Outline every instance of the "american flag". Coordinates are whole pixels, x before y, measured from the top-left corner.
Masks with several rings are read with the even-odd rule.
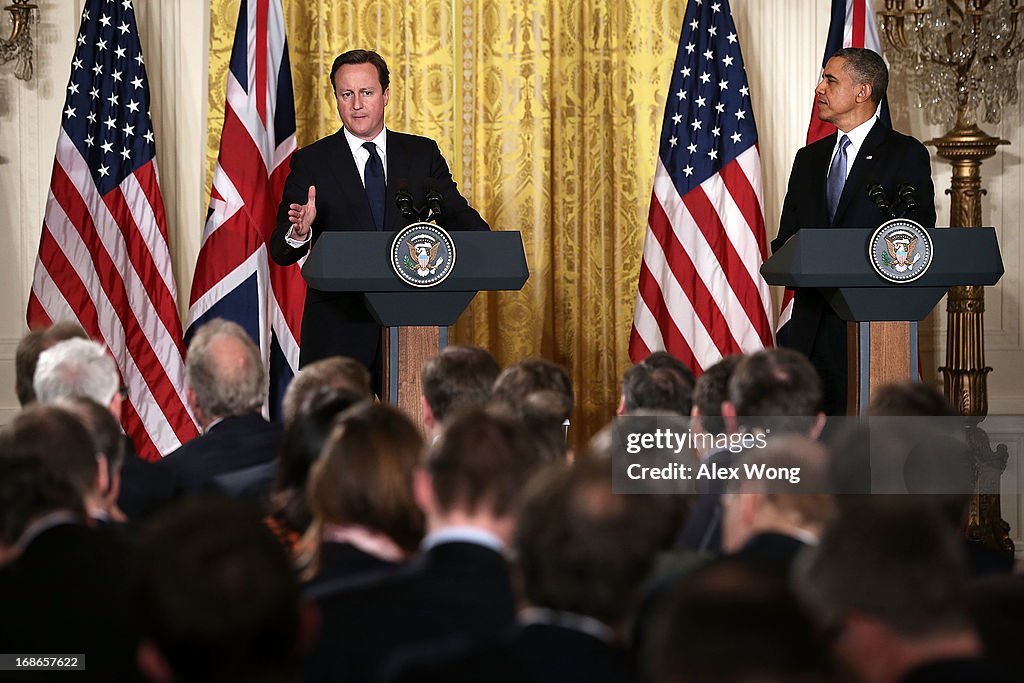
[[[300,330],[305,290],[299,264],[281,268],[269,259],[266,244],[274,228],[277,209],[296,146],[294,100],[281,0],[242,0],[229,65],[224,123],[212,186],[208,216],[191,291],[186,340],[206,321],[217,316],[238,322],[258,344],[270,371],[271,409],[278,405],[285,388],[298,367]]]
[[[666,105],[629,350],[635,363],[656,350],[666,350],[686,362],[697,374],[726,355],[772,346],[771,304],[769,290],[758,271],[766,256],[760,161],[750,93],[728,0],[691,0],[687,4],[681,36]]]
[[[127,394],[122,410],[122,421],[140,456],[153,460],[198,434],[184,397],[182,331],[167,239],[165,212],[159,187],[153,128],[149,110],[149,91],[132,0],[86,0],[69,79],[27,315],[29,328],[39,328],[58,320],[78,320],[90,336],[104,342],[118,365]]]
[[[822,70],[832,54],[844,47],[867,47],[882,55],[881,47],[874,15],[874,0],[832,0],[830,24],[822,60]],[[812,102],[811,114],[805,144],[810,144],[836,132],[835,126],[818,119],[816,105]],[[778,322],[776,339],[780,345],[784,343],[787,331],[785,325],[791,320],[794,295],[794,290],[785,289]],[[883,100],[880,107],[879,116],[885,124],[891,126],[887,101]]]

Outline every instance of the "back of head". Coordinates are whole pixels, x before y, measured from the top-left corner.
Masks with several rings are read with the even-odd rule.
[[[113,360],[102,345],[87,339],[73,338],[55,344],[40,354],[34,377],[34,386],[37,400],[42,403],[49,403],[63,397],[84,396],[108,407],[119,389],[119,374]]]
[[[530,484],[519,518],[515,542],[525,597],[531,605],[589,616],[612,626],[622,623],[634,606],[641,584],[649,574],[665,528],[671,524],[658,500],[651,496],[614,494],[611,485],[611,462],[596,458],[584,458],[570,467],[552,466]]]
[[[424,364],[421,374],[421,392],[437,421],[442,422],[458,411],[483,405],[489,401],[494,383],[501,369],[493,355],[485,349],[468,346],[449,346]]]
[[[838,626],[846,616],[856,613],[878,620],[906,638],[912,639],[958,632],[967,626],[965,595],[966,571],[961,545],[957,535],[928,502],[908,497],[876,496],[839,515],[825,530],[819,543],[797,561],[794,584],[802,600],[821,623],[827,626]]]
[[[522,490],[531,476],[550,460],[521,422],[511,417],[475,408],[456,415],[439,438],[431,445],[426,455],[426,468],[432,481],[436,503],[441,512],[463,511],[469,513],[485,512],[497,517],[517,514]]]
[[[354,406],[337,417],[320,457],[311,468],[308,491],[309,508],[318,524],[359,525],[387,536],[408,553],[415,551],[421,541],[424,529],[423,514],[417,505],[413,491],[413,473],[420,463],[423,441],[420,431],[402,412],[390,406],[366,401]]]
[[[23,455],[12,455],[5,453],[0,456],[0,549],[14,546],[32,521],[44,515],[59,511],[70,511],[84,518],[81,496],[68,480],[53,471],[40,458]]]
[[[550,400],[559,403],[558,420],[570,419],[574,405],[572,382],[567,370],[563,366],[541,359],[533,358],[521,361],[506,368],[495,380],[493,391],[494,402],[508,405],[517,410],[528,402],[531,395],[542,393],[547,395]]]
[[[882,57],[873,50],[866,48],[847,47],[843,48],[832,54],[830,58],[841,58],[846,60],[845,68],[849,73],[855,84],[865,83],[871,86],[871,101],[877,106],[886,95],[888,83],[888,70]]]
[[[96,449],[92,437],[84,425],[69,412],[55,405],[31,405],[17,414],[9,424],[0,431],[0,457],[17,456],[37,458],[58,475],[68,480],[82,497],[95,491],[97,483]]]
[[[954,417],[956,413],[947,398],[933,386],[918,382],[908,382],[888,383],[876,389],[872,396],[868,409],[868,416],[905,417],[909,416],[922,417]]]
[[[257,513],[241,503],[227,499],[188,500],[160,515],[146,532],[142,544],[142,582],[138,604],[143,638],[153,645],[174,674],[175,680],[195,682],[229,682],[291,680],[299,666],[300,615],[298,583],[282,548],[262,522]]]
[[[689,415],[692,404],[693,376],[687,368],[685,375],[673,364],[661,365],[644,361],[633,366],[625,373],[622,383],[622,390],[624,409],[628,413],[641,409],[670,411],[683,415]]]
[[[16,395],[20,405],[24,406],[35,401],[36,397],[33,385],[34,374],[39,355],[43,349],[43,330],[31,330],[20,339],[15,352],[15,387]]]
[[[352,358],[336,356],[318,360],[302,367],[289,384],[282,401],[283,424],[287,427],[292,424],[314,394],[329,388],[364,399],[372,398],[369,371],[360,363]]]
[[[642,661],[651,683],[794,683],[827,680],[828,664],[812,623],[782,583],[738,562],[723,561],[714,563],[687,576],[657,608],[652,636],[645,646]]]
[[[807,433],[814,424],[814,418],[820,409],[822,398],[822,387],[820,378],[808,359],[799,353],[790,349],[769,349],[746,356],[737,366],[729,383],[729,398],[738,416],[740,425],[750,428],[763,426],[751,418],[760,417],[772,418],[771,425],[774,433],[785,431]]]
[[[205,323],[196,333],[189,344],[186,362],[186,382],[194,394],[196,404],[208,418],[238,416],[258,411],[266,398],[267,386],[266,375],[259,349],[241,326],[236,323],[217,318]]]
[[[701,423],[706,432],[716,434],[726,432],[721,410],[722,403],[729,399],[728,389],[731,378],[737,366],[744,357],[740,355],[732,355],[722,359],[707,369],[696,379],[692,395],[692,404],[699,411]]]
[[[125,438],[120,425],[107,408],[101,405],[92,399],[80,396],[59,399],[57,405],[71,413],[84,425],[91,435],[96,448],[96,454],[105,456],[112,471],[120,469],[126,454]]]

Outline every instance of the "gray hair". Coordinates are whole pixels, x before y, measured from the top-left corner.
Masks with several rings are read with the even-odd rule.
[[[119,385],[119,374],[113,359],[102,344],[88,339],[74,338],[56,344],[40,354],[34,375],[33,384],[39,403],[52,403],[61,398],[75,396],[87,397],[104,406],[108,405],[117,393]]]
[[[186,382],[195,394],[197,405],[211,417],[227,417],[241,415],[257,411],[262,405],[267,395],[267,379],[260,351],[246,331],[236,323],[217,318],[206,323],[198,330],[189,345],[186,362]]]

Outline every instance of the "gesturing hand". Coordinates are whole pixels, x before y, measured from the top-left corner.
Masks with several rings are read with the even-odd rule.
[[[301,240],[305,240],[310,232],[312,223],[316,217],[316,208],[315,201],[316,195],[315,186],[310,185],[308,192],[307,204],[301,204],[293,203],[289,205],[288,217],[289,221],[292,225],[291,234],[294,239]]]

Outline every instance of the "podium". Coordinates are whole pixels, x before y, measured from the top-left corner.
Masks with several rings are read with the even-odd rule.
[[[420,371],[423,364],[447,345],[448,327],[454,324],[478,291],[520,290],[529,276],[521,235],[516,231],[449,231],[456,250],[456,258],[451,272],[445,280],[430,288],[417,288],[401,281],[390,266],[391,246],[396,233],[375,231],[324,231],[313,247],[302,269],[307,285],[321,291],[360,293],[375,320],[384,327],[383,379],[385,398],[418,422],[420,413]]]
[[[937,228],[927,230],[933,245],[932,263],[924,274],[911,282],[892,283],[882,278],[874,269],[868,257],[873,228],[839,228],[805,229],[798,232],[762,266],[761,273],[768,284],[796,288],[816,288],[842,320],[848,321],[848,414],[857,414],[868,405],[872,391],[881,384],[918,378],[918,322],[929,314],[952,285],[994,285],[1004,272],[994,227],[978,228]]]

